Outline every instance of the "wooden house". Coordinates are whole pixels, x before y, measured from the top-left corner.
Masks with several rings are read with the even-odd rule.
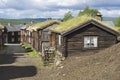
[[[22,24],[18,25],[10,26],[12,25],[6,26],[4,30],[5,30],[4,33],[6,36],[3,38],[5,38],[5,42],[8,43],[20,43],[20,30],[23,25]]]
[[[103,49],[111,46],[112,45],[116,44],[118,42],[117,38],[119,35],[119,34],[116,30],[111,27],[108,26],[100,21],[97,20],[90,17],[83,16],[81,17],[76,18],[66,21],[67,22],[62,22],[60,25],[54,26],[50,28],[51,30],[51,36],[50,41],[51,47],[54,47],[58,53],[60,53],[65,57],[67,57],[69,55],[74,55],[79,54],[84,51],[91,51]]]
[[[34,48],[38,51],[42,52],[42,50],[44,47],[48,47],[49,46],[48,42],[49,44],[49,27],[52,27],[50,26],[58,24],[61,22],[57,20],[48,20],[43,22],[37,23],[32,25],[27,28],[28,31],[31,32],[30,40],[31,44],[33,47]]]
[[[22,28],[21,26],[20,34],[21,32],[21,36],[20,40],[21,38],[21,42],[23,45],[26,41],[27,44],[27,29],[26,31],[27,27],[31,26],[29,24],[25,24]]]
[[[4,26],[0,24],[0,49],[3,47],[4,43],[4,37],[3,39],[4,35],[3,37],[4,30]]]

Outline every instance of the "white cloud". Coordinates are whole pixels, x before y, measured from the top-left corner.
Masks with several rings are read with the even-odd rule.
[[[74,12],[72,13],[76,16],[81,8],[81,10],[87,5],[88,5],[93,8],[99,9],[102,12],[103,16],[120,16],[120,10],[119,12],[120,6],[119,7],[120,0],[113,1],[105,0],[0,0],[0,17],[17,18],[35,17],[63,17],[66,12],[69,11]]]
[[[83,4],[85,4],[86,1],[84,0],[83,1],[77,0],[66,0],[58,2],[58,5],[61,6],[69,7],[70,6],[74,6],[80,4],[78,5]]]
[[[103,9],[99,11],[104,15],[102,16],[112,17],[116,17],[120,16],[120,10],[109,10]]]
[[[55,18],[62,18],[66,12],[71,11],[72,11],[74,15],[76,15],[78,11],[71,10],[67,9],[60,9],[56,11],[44,11],[44,12],[37,10],[32,9],[30,10],[22,10],[8,9],[0,9],[0,15],[5,13],[7,14],[3,15],[9,18],[29,18],[27,17],[32,18],[46,18],[50,17]]]

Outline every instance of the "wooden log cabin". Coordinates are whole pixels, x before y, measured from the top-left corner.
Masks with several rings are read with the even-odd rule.
[[[51,32],[50,43],[52,48],[53,46],[56,49],[57,53],[60,53],[65,57],[72,55],[80,54],[81,52],[86,51],[91,51],[103,49],[111,46],[112,45],[116,44],[118,42],[117,38],[119,35],[119,33],[117,31],[110,27],[105,24],[102,23],[102,22],[87,16],[86,18],[86,16],[82,16],[82,17],[75,18],[67,21],[66,22],[62,22],[60,25],[54,26],[50,28]]]
[[[4,38],[6,43],[20,43],[20,30],[23,25],[24,24],[19,24],[21,25],[13,25],[15,26],[10,25],[6,26],[4,30],[5,30],[4,33],[6,36]]]
[[[21,26],[20,34],[21,32],[21,37],[20,37],[22,45],[23,43],[24,45],[24,43],[28,41],[26,41],[27,39],[26,40],[27,33],[26,28],[30,25],[26,24],[22,27]]]
[[[4,27],[1,23],[0,26],[0,49],[3,47],[4,43],[4,36],[3,35],[4,31]]]
[[[49,46],[49,27],[51,27],[52,26],[60,23],[60,21],[56,20],[48,20],[43,22],[37,23],[36,23],[28,27],[27,29],[29,32],[27,33],[31,35],[31,38],[29,35],[29,37],[31,44],[35,50],[40,51],[38,52],[42,52],[42,48],[43,49]]]

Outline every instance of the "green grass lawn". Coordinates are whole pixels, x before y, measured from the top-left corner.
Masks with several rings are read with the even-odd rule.
[[[27,53],[27,55],[31,56],[32,57],[39,57],[39,53],[38,55],[37,51],[36,51],[31,47],[32,46],[26,43],[25,43],[21,45],[23,46],[21,47],[25,48],[25,49]]]

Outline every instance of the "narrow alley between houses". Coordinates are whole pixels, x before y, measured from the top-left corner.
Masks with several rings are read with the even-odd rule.
[[[7,46],[7,50],[3,51],[0,52],[0,80],[9,80],[13,79],[12,80],[16,78],[29,77],[35,76],[37,72],[37,70],[33,63],[33,62],[30,57],[26,56],[25,54],[25,50],[18,44],[7,44],[8,48]]]

